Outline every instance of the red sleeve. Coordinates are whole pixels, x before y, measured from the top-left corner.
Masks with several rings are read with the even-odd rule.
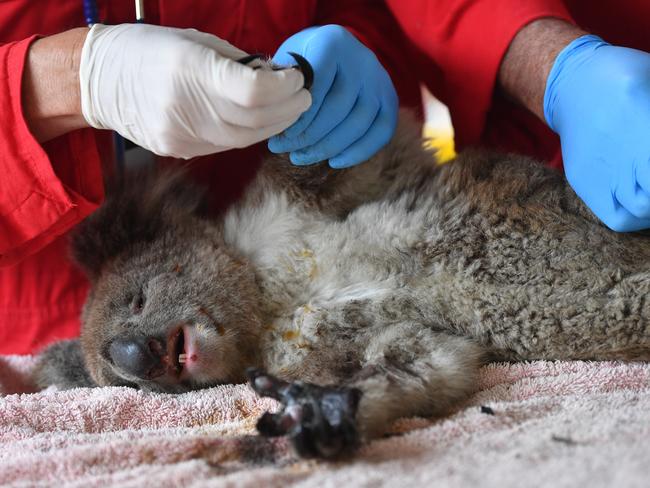
[[[27,51],[34,37],[22,41],[0,45],[0,149],[0,266],[10,265],[39,250],[81,220],[95,209],[103,198],[103,188],[100,158],[97,149],[96,136],[92,130],[77,131],[40,146],[30,132],[23,115],[21,103],[21,89],[22,75]]]
[[[411,70],[409,65],[408,42],[384,2],[376,0],[324,0],[318,2],[314,25],[337,24],[347,28],[351,32],[365,45],[373,51],[390,75],[400,98],[400,105],[417,109],[421,108],[421,98],[418,78],[416,73]]]
[[[449,107],[452,116],[457,146],[462,146],[478,142],[485,125],[485,118],[491,103],[500,63],[516,33],[528,23],[543,17],[553,17],[573,21],[561,0],[386,0],[389,6],[404,31],[428,63],[421,68],[423,79],[431,91]]]

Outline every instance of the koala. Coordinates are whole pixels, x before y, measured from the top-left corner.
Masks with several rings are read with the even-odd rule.
[[[263,415],[257,426],[263,436],[288,436],[301,456],[337,457],[384,433],[394,418],[417,415],[444,415],[473,392],[478,368],[487,361],[564,360],[650,360],[650,239],[646,233],[618,234],[606,229],[572,191],[561,174],[525,157],[472,150],[439,167],[422,145],[416,125],[404,116],[392,141],[368,162],[345,170],[333,170],[324,164],[304,167],[291,166],[285,157],[269,157],[241,199],[217,217],[205,213],[205,193],[180,171],[145,171],[119,177],[107,191],[106,203],[80,225],[71,242],[73,256],[89,277],[92,286],[83,311],[81,339],[54,344],[39,357],[38,384],[64,387],[124,385],[151,391],[178,393],[219,384],[249,381],[257,393],[279,399],[281,411]]]

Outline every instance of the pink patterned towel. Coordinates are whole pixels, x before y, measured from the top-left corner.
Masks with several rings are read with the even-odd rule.
[[[284,440],[268,441],[254,436],[255,419],[265,410],[275,408],[274,401],[257,399],[248,386],[226,386],[180,395],[149,394],[126,388],[106,388],[35,392],[30,382],[31,357],[0,357],[0,417],[0,486],[122,486],[182,487],[249,486],[255,488],[294,485],[308,487],[387,486],[502,487],[650,487],[650,365],[637,363],[537,362],[526,364],[490,364],[481,371],[480,390],[452,416],[437,420],[414,418],[395,422],[393,435],[365,446],[353,460],[336,463],[297,460]]]

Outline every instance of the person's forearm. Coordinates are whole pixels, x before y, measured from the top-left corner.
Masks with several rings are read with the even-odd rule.
[[[500,87],[507,95],[537,115],[540,119],[544,120],[543,102],[547,79],[556,58],[560,51],[572,41],[587,33],[565,21],[551,18],[546,18],[535,21],[527,25],[518,32],[510,45],[501,65],[498,79]]]
[[[81,112],[79,77],[79,62],[83,45],[88,29],[78,28],[59,34],[37,40],[31,46],[28,53],[23,75],[22,98],[24,116],[31,131],[39,142],[44,142],[74,130],[88,126]]]

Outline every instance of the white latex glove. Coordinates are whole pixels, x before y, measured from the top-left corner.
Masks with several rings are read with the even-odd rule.
[[[126,24],[111,26],[96,24],[89,31],[82,50],[80,67],[81,100],[83,116],[92,127],[115,130],[126,138],[159,155],[188,158],[251,145],[281,132],[292,124],[311,105],[311,95],[304,88],[303,74],[295,68],[275,71],[252,68],[235,61],[248,54],[212,35],[190,29],[178,29],[139,24]]]

